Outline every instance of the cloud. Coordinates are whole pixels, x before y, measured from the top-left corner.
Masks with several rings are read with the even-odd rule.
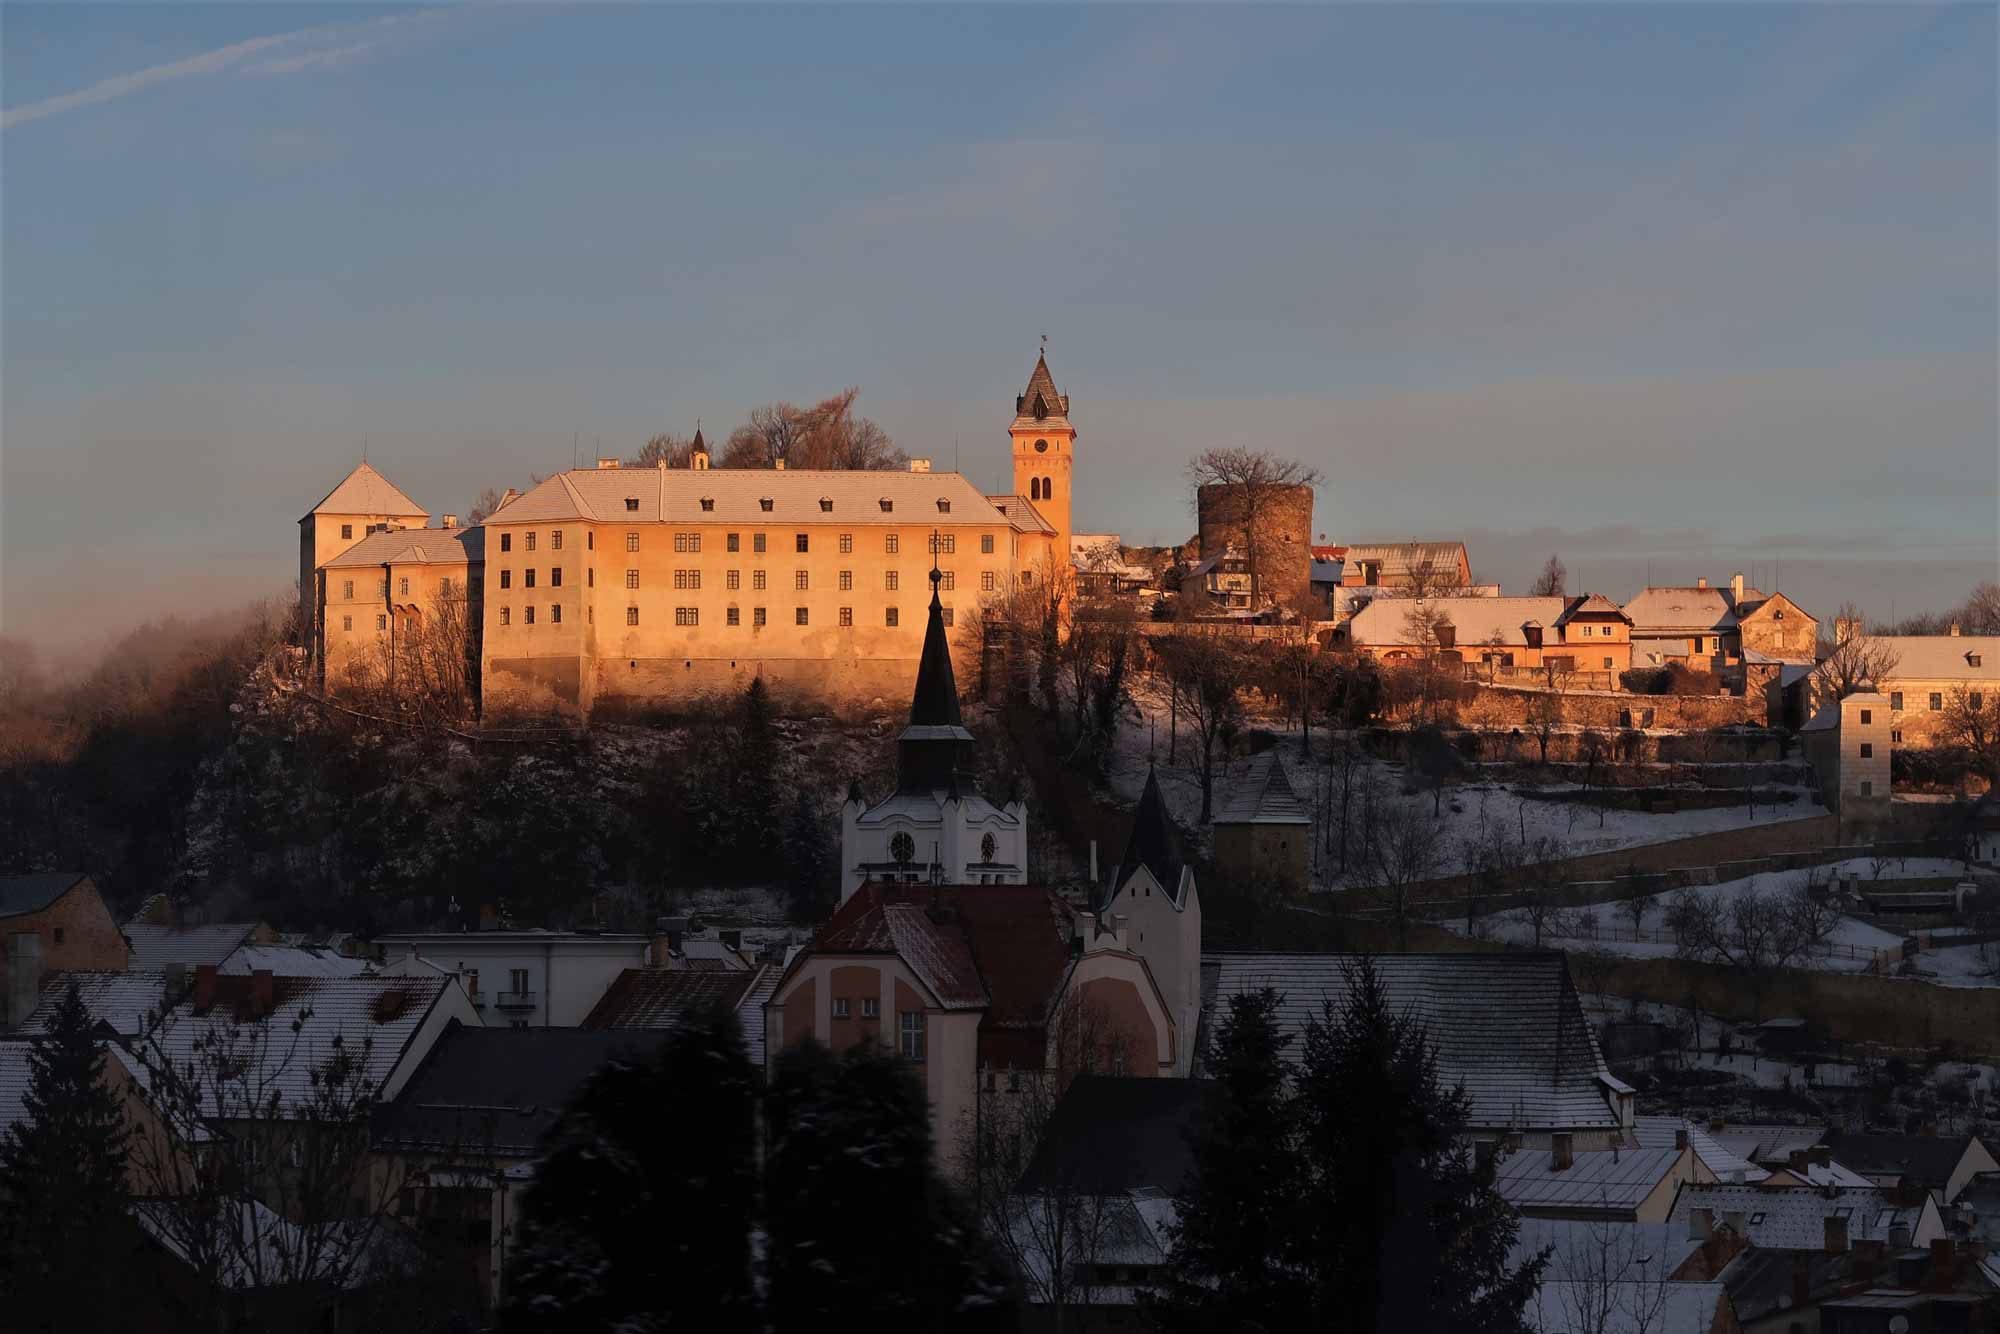
[[[432,25],[434,14],[396,14],[352,25],[316,27],[254,38],[189,57],[106,78],[84,88],[0,112],[0,131],[83,108],[111,102],[172,82],[241,73],[268,77],[341,69],[402,35],[397,29],[412,33]]]

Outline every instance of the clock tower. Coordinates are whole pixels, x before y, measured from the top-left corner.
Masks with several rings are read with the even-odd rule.
[[[1024,393],[1017,397],[1015,415],[1011,428],[1015,493],[1028,499],[1043,519],[1056,530],[1052,555],[1058,570],[1068,571],[1071,558],[1072,521],[1071,514],[1073,446],[1077,435],[1068,418],[1069,398],[1056,390],[1044,353],[1038,359]]]

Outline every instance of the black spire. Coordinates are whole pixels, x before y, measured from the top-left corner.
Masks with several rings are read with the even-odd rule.
[[[908,722],[898,741],[898,787],[904,790],[954,789],[956,775],[964,765],[973,736],[963,725],[938,591],[941,576],[934,563],[929,615]]]
[[[1143,864],[1170,897],[1178,894],[1181,869],[1183,862],[1178,833],[1168,813],[1153,769],[1149,766],[1148,778],[1135,814],[1132,830],[1111,889],[1114,895]]]

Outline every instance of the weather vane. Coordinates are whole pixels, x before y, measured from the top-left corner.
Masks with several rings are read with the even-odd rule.
[[[1048,340],[1048,336],[1045,332],[1040,335],[1040,351],[1044,356],[1046,352],[1046,347]]]

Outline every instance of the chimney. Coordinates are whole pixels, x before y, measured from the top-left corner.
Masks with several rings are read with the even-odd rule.
[[[683,916],[659,918],[655,930],[665,935],[669,952],[676,954],[680,953],[683,941],[688,931],[688,919]]]
[[[772,464],[773,470],[780,471],[785,470],[786,464],[784,459],[781,457],[773,460]]]
[[[1714,1222],[1713,1209],[1706,1207],[1696,1207],[1690,1211],[1690,1239],[1706,1242],[1713,1236]]]
[[[1792,1259],[1791,1274],[1790,1306],[1793,1313],[1804,1311],[1810,1304],[1810,1263],[1808,1254],[1804,1252],[1795,1252]]]
[[[657,968],[665,968],[669,966],[671,955],[671,944],[668,936],[662,932],[656,931],[651,938],[648,953],[648,967]]]
[[[1726,1121],[1721,1118],[1713,1118],[1709,1123],[1709,1129],[1710,1133],[1715,1134],[1722,1133],[1726,1127]]]
[[[268,969],[257,969],[252,971],[251,994],[251,1007],[253,1015],[261,1017],[269,1014],[274,1007],[274,984],[272,971]]]
[[[496,511],[518,499],[520,494],[515,488],[508,486],[503,493]]]
[[[1568,1132],[1557,1132],[1551,1135],[1552,1154],[1551,1163],[1551,1172],[1559,1172],[1569,1169],[1573,1164],[1573,1136]]]
[[[218,970],[215,964],[200,964],[196,966],[192,996],[194,1009],[198,1013],[205,1013],[214,1005],[216,991]]]
[[[1686,1151],[1690,1145],[1689,1130],[1683,1125],[1675,1131],[1675,1147],[1677,1151]]]
[[[1891,1222],[1888,1231],[1888,1249],[1893,1252],[1900,1252],[1910,1247],[1912,1234],[1910,1225],[1906,1221],[1897,1220]]]
[[[909,459],[909,471],[913,473],[929,473],[932,469],[932,461],[927,458],[913,458]]]
[[[1731,585],[1733,599],[1739,601],[1743,598],[1744,591],[1744,576],[1740,571],[1732,574]]]
[[[1845,1216],[1829,1215],[1824,1218],[1824,1249],[1827,1254],[1843,1254],[1848,1248],[1848,1221]]]
[[[1696,587],[1700,589],[1706,589],[1709,583],[1705,577],[1698,577],[1697,583]]]
[[[1807,1162],[1820,1166],[1825,1167],[1831,1166],[1830,1147],[1826,1145],[1816,1145],[1807,1151]]]
[[[1960,622],[1952,621],[1948,628],[1948,635],[1952,637],[1959,637],[1963,631]]]
[[[459,525],[459,519],[457,515],[448,513],[441,516],[441,527],[447,530],[456,529]]]
[[[38,1002],[43,972],[42,941],[37,931],[10,933],[7,943],[7,989],[4,1019],[9,1027],[17,1027],[25,1021]]]
[[[1802,1175],[1806,1173],[1808,1162],[1808,1151],[1795,1149],[1788,1154],[1788,1165],[1791,1170]]]
[[[615,470],[621,467],[620,459],[613,457],[607,458],[597,458],[596,465],[597,470]]]

